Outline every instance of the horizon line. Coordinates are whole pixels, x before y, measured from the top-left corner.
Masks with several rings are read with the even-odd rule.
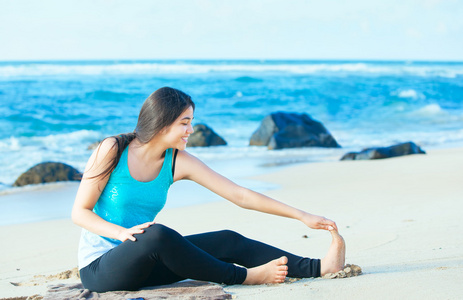
[[[426,59],[373,59],[369,58],[361,59],[347,58],[343,59],[339,58],[268,58],[139,58],[135,59],[129,58],[105,58],[103,59],[95,58],[85,59],[28,59],[20,60],[16,59],[10,60],[0,60],[0,63],[18,63],[27,62],[32,63],[61,62],[139,62],[162,61],[190,61],[188,62],[196,61],[200,61],[204,62],[209,61],[243,61],[270,62],[289,61],[300,62],[304,61],[309,62],[390,62],[413,63],[426,63],[430,62],[449,63],[463,63],[463,59],[461,60]]]

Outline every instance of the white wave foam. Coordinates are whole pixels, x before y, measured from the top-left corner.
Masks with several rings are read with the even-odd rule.
[[[328,149],[324,148],[296,148],[271,151],[264,147],[249,146],[245,143],[238,147],[236,142],[231,146],[208,147],[202,148],[189,148],[187,150],[209,164],[225,162],[231,159],[244,159],[255,160],[258,165],[265,166],[314,161],[336,161],[344,154],[351,151],[359,151],[364,148],[375,146],[387,146],[411,140],[420,145],[427,146],[443,145],[449,143],[458,143],[463,144],[463,129],[456,127],[452,129],[438,130],[434,132],[405,129],[393,132],[379,128],[379,131],[357,130],[335,130],[331,131],[343,148]],[[87,150],[87,146],[92,142],[102,138],[102,133],[91,131],[82,130],[76,132],[39,137],[17,137],[0,140],[0,164],[5,167],[0,175],[0,181],[5,185],[10,185],[22,173],[34,165],[46,161],[57,161],[66,163],[82,171],[92,151]],[[438,105],[430,104],[418,110],[430,114],[438,114],[443,111]],[[447,118],[446,114],[437,117],[431,116],[431,121]]]
[[[383,134],[379,133],[375,135],[367,134],[351,134],[347,133],[343,134],[338,134],[337,138],[338,142],[344,145],[345,153],[352,151],[357,152],[365,148],[376,147],[382,147],[394,145],[400,143],[411,141],[423,148],[423,150],[440,146],[449,146],[453,145],[459,147],[463,146],[463,129],[455,129],[453,130],[440,131],[431,133],[426,131],[421,132],[408,130],[392,133]]]
[[[56,161],[68,164],[80,170],[83,170],[90,154],[87,148],[90,144],[102,138],[102,134],[94,131],[86,130],[45,136],[23,137],[12,137],[0,140],[0,165],[6,166],[0,175],[0,182],[7,184],[12,184],[17,177],[28,169],[36,164],[47,161]]]
[[[407,89],[409,90],[403,90],[398,93],[398,97],[403,98],[405,98],[418,99],[419,95],[416,91],[412,89]]]
[[[45,136],[41,136],[31,137],[30,140],[34,142],[41,143],[48,146],[62,147],[65,145],[82,145],[82,143],[90,142],[95,141],[101,138],[101,134],[95,131],[89,130],[81,130],[77,131],[66,133],[57,134]]]
[[[413,114],[414,114],[422,116],[432,116],[442,114],[445,112],[438,104],[429,104],[413,112]]]
[[[68,146],[71,145],[76,145],[80,146],[84,143],[92,142],[97,140],[101,138],[102,134],[95,131],[86,130],[73,131],[75,132],[56,134],[45,136],[21,137],[16,137],[12,136],[6,139],[0,140],[0,150],[8,150],[13,151],[22,149],[29,146],[31,147],[52,148],[63,150],[64,145]]]
[[[18,139],[18,138],[11,136],[11,137],[6,139],[0,140],[0,151],[3,149],[11,151],[15,151],[20,149],[20,142]]]
[[[207,162],[214,161],[225,161],[231,159],[256,159],[269,160],[294,159],[298,160],[302,159],[306,160],[315,160],[322,157],[330,157],[337,156],[341,150],[341,148],[324,148],[320,147],[296,148],[290,148],[279,150],[269,150],[264,146],[228,146],[191,148],[187,148],[188,151],[199,158]]]
[[[272,72],[309,73],[313,73],[326,71],[331,72],[336,72],[345,71],[349,72],[368,71],[368,65],[360,63],[354,64],[341,64],[337,65],[325,64],[241,64],[182,64],[142,63],[126,64],[65,65],[55,64],[34,64],[14,66],[8,66],[0,67],[0,76],[8,77],[13,76],[28,76],[51,75],[93,75],[116,74],[145,74],[168,73],[192,73],[231,72]]]
[[[0,65],[0,77],[13,77],[71,75],[99,75],[150,74],[188,74],[238,72],[250,72],[255,73],[278,72],[300,74],[332,73],[394,75],[440,76],[453,78],[459,75],[463,75],[463,65],[446,65],[440,64],[412,66],[405,64],[353,63],[310,63],[306,62],[296,63],[283,63],[229,62],[205,63],[180,63],[176,62],[166,63],[147,62],[131,63],[81,63],[63,64],[55,63],[29,63],[9,65]]]

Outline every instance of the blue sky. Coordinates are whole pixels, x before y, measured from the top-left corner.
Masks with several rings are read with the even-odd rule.
[[[175,0],[165,1],[145,0],[123,1],[95,0],[65,1],[45,0],[36,1],[14,0],[0,0],[0,61],[17,60],[129,59],[362,59],[407,60],[436,60],[463,61],[463,0],[385,0],[381,1],[361,0],[339,1],[329,0],[276,0]]]

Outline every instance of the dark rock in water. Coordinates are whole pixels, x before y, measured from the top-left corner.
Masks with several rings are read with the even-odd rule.
[[[194,133],[189,136],[188,143],[188,147],[202,147],[222,145],[227,145],[227,143],[224,139],[214,132],[211,128],[204,124],[198,124],[194,126]]]
[[[294,148],[299,147],[332,147],[337,148],[341,147],[327,130],[323,124],[313,119],[307,114],[303,114],[279,112],[275,112],[265,117],[262,121],[260,126],[253,134],[250,141],[250,145],[254,145],[261,146],[266,145],[270,149]]]
[[[369,148],[365,149],[360,152],[351,152],[344,155],[340,160],[362,160],[379,159],[388,158],[406,155],[415,154],[426,154],[423,150],[413,142],[408,142],[386,147]]]
[[[36,184],[52,182],[63,181],[78,181],[82,179],[82,175],[79,171],[72,167],[68,165],[62,163],[54,162],[45,162],[36,165],[28,170],[20,176],[18,178],[12,186],[23,186],[31,184]]]

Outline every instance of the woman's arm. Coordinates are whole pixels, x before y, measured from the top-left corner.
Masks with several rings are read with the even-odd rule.
[[[316,229],[323,229],[328,230],[337,229],[335,222],[320,216],[313,215],[285,204],[262,194],[240,186],[223,176],[215,172],[194,156],[184,151],[179,151],[174,180],[187,179],[197,182],[215,193],[243,208],[295,219],[299,220],[311,228]]]
[[[152,223],[142,224],[128,229],[106,221],[94,213],[93,209],[108,181],[110,175],[101,178],[91,178],[102,172],[115,157],[117,150],[113,146],[115,143],[115,139],[107,139],[102,142],[101,146],[94,151],[88,162],[81,182],[78,189],[72,211],[72,219],[74,223],[96,234],[107,237],[123,241],[129,239],[135,241],[134,234],[142,233],[144,228],[149,227]]]

